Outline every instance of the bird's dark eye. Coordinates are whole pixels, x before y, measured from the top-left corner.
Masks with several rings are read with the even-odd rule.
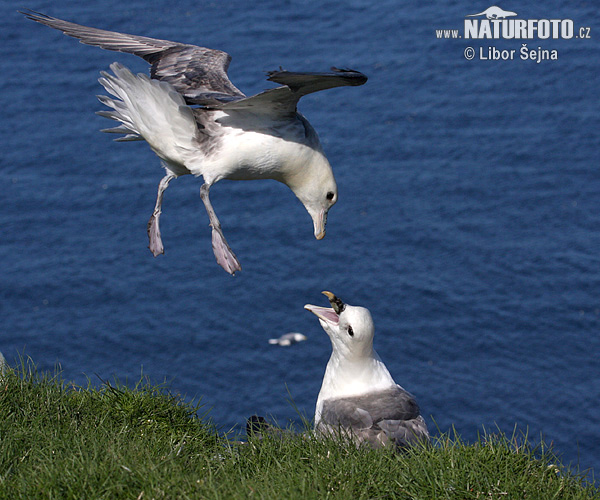
[[[348,329],[348,333],[352,338],[354,335],[354,333],[352,328],[349,324]]]
[[[328,200],[332,200],[334,197],[334,193],[330,191],[330,192],[327,193],[326,197]]]

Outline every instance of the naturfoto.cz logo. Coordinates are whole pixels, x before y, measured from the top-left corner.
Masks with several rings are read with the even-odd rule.
[[[436,37],[440,39],[497,40],[527,40],[590,39],[591,35],[589,27],[576,27],[572,19],[518,19],[516,12],[505,10],[497,6],[492,6],[481,12],[465,15],[463,30],[457,29],[435,29]],[[464,51],[465,58],[469,60],[476,59],[478,54],[480,60],[513,60],[518,49],[501,50],[491,47],[480,47],[478,52],[474,47],[467,47]],[[524,42],[518,51],[520,59],[527,60],[534,60],[538,63],[545,59],[552,60],[558,59],[558,51],[554,49],[547,49],[540,47],[530,50]]]
[[[591,38],[590,27],[575,28],[573,20],[569,19],[513,19],[517,16],[515,12],[504,10],[497,6],[492,6],[482,12],[475,14],[469,14],[465,16],[463,31],[456,29],[435,29],[436,37],[442,39],[526,39],[530,40],[535,38],[544,39],[552,39]]]

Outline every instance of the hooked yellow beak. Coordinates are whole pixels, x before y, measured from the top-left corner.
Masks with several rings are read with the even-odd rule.
[[[346,307],[342,300],[340,299],[332,293],[328,291],[323,291],[322,294],[323,294],[328,298],[331,305],[336,314],[340,314],[345,308]]]
[[[305,309],[313,313],[320,319],[330,324],[337,325],[339,322],[339,314],[344,310],[345,306],[341,300],[332,293],[328,291],[321,292],[328,298],[332,307],[328,308],[308,304],[304,306]]]

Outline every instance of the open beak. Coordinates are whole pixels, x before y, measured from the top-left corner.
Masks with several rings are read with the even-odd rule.
[[[327,210],[321,210],[313,217],[314,233],[316,239],[319,240],[323,239],[325,235],[325,230],[327,219]]]
[[[329,308],[307,304],[303,307],[314,314],[321,320],[327,323],[337,326],[339,322],[339,313],[344,310],[345,304],[332,293],[324,290],[322,293],[327,296],[333,308]]]

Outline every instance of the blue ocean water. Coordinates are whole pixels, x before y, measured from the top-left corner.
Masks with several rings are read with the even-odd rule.
[[[136,71],[147,71],[144,60],[83,45],[17,14],[14,2],[0,2],[3,56],[0,60],[2,207],[0,214],[0,350],[10,360],[24,353],[45,370],[60,365],[64,378],[83,384],[98,378],[137,381],[141,373],[190,399],[200,397],[220,429],[241,428],[250,414],[274,415],[281,424],[300,419],[288,398],[310,419],[331,348],[328,339],[304,303],[327,304],[320,291],[331,290],[349,303],[369,307],[376,323],[376,348],[398,383],[415,394],[432,431],[454,428],[469,441],[485,428],[511,433],[515,425],[535,440],[542,434],[564,461],[584,469],[600,467],[600,138],[598,14],[592,1],[502,4],[523,19],[572,19],[576,28],[590,27],[591,39],[475,40],[436,38],[435,29],[461,29],[466,15],[485,10],[487,3],[393,1],[305,2],[184,2],[104,0],[92,3],[38,0],[30,8],[85,25],[220,48],[233,55],[229,78],[248,95],[270,87],[263,74],[270,69],[321,71],[333,66],[355,68],[370,76],[364,87],[335,89],[302,98],[300,109],[318,131],[338,181],[339,201],[330,212],[326,239],[315,241],[309,216],[287,187],[274,182],[221,182],[211,189],[212,201],[244,270],[232,279],[213,262],[207,216],[199,198],[200,179],[182,177],[172,183],[165,195],[161,228],[167,254],[155,259],[147,249],[146,228],[162,173],[158,160],[144,143],[117,144],[97,130],[110,124],[97,115],[98,73],[116,59]],[[525,41],[529,48],[556,49],[558,60],[522,61],[518,53]],[[299,330],[309,339],[288,349],[268,345],[268,338]],[[517,49],[514,60],[480,60],[479,48]],[[476,60],[464,59],[468,45],[476,49]]]

